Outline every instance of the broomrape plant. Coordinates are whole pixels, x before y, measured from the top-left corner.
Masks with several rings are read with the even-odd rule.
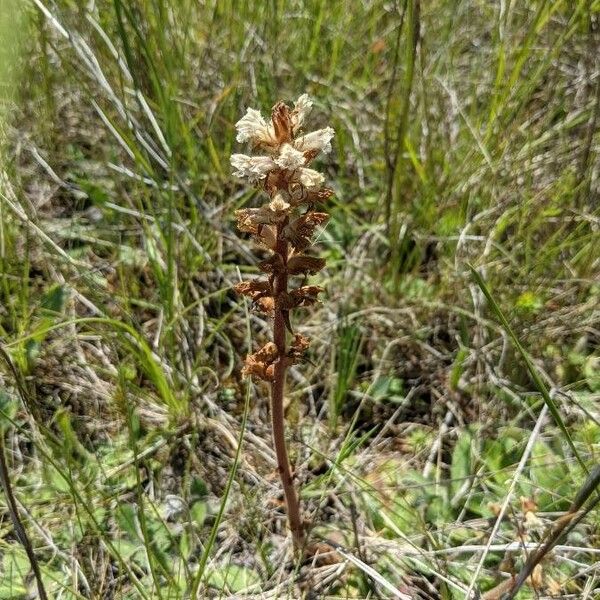
[[[255,308],[273,318],[273,340],[245,359],[243,374],[271,383],[271,424],[278,469],[284,493],[287,516],[295,548],[299,550],[305,546],[305,531],[285,441],[284,396],[286,373],[289,366],[301,361],[309,345],[309,339],[293,331],[290,319],[290,310],[313,305],[323,288],[306,284],[307,277],[320,271],[325,265],[325,260],[307,254],[315,230],[327,222],[329,214],[313,210],[316,204],[332,196],[334,191],[323,186],[324,176],[308,166],[320,152],[330,152],[334,130],[330,127],[301,135],[303,124],[312,107],[310,97],[304,93],[295,103],[293,110],[281,101],[273,107],[270,122],[265,121],[260,112],[250,108],[236,124],[238,142],[250,142],[254,151],[262,151],[261,155],[232,154],[231,159],[234,175],[260,187],[268,196],[268,202],[259,208],[248,208],[236,211],[238,229],[253,235],[260,245],[268,249],[272,254],[258,265],[267,278],[240,282],[235,287],[236,292],[250,297]],[[292,278],[301,278],[302,282],[297,287],[289,289]],[[291,344],[287,345],[287,331],[293,336]]]

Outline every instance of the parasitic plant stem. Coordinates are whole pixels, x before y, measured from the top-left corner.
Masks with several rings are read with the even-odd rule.
[[[273,381],[271,385],[271,417],[272,433],[277,463],[278,472],[282,483],[289,525],[292,535],[295,548],[299,551],[304,545],[304,531],[298,496],[293,481],[293,475],[289,460],[285,438],[284,395],[287,367],[286,358],[287,354],[286,343],[286,317],[281,307],[276,307],[274,313],[274,323],[273,328],[274,340],[278,353],[278,359],[274,365]],[[287,294],[288,288],[288,277],[286,270],[275,276],[273,286],[275,294]],[[279,234],[275,251],[282,257],[282,261],[287,265],[287,240],[281,239]]]
[[[235,154],[230,159],[236,175],[260,186],[269,197],[269,202],[261,207],[241,209],[235,213],[240,231],[252,234],[257,242],[270,253],[258,266],[268,279],[243,281],[235,286],[236,292],[250,297],[255,308],[273,319],[273,340],[246,357],[243,373],[271,384],[271,423],[278,470],[284,494],[287,517],[295,549],[302,552],[306,538],[298,495],[289,458],[285,435],[284,399],[286,374],[289,366],[302,361],[309,344],[308,338],[293,331],[290,316],[290,310],[314,305],[323,289],[319,286],[302,284],[290,290],[289,283],[295,277],[305,278],[320,271],[325,265],[325,260],[305,253],[317,228],[327,222],[329,214],[314,211],[314,205],[329,198],[334,192],[322,186],[325,177],[307,166],[321,151],[329,152],[334,131],[329,127],[300,136],[303,121],[313,105],[306,93],[297,100],[293,110],[281,101],[273,107],[270,124],[264,120],[260,112],[252,109],[236,124],[238,142],[250,141],[255,149],[262,149],[266,154],[258,156]],[[292,343],[287,345],[287,330],[294,335]]]

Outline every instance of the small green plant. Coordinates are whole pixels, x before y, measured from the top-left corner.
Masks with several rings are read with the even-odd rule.
[[[289,366],[300,361],[309,345],[309,338],[294,332],[290,318],[290,310],[313,305],[323,288],[304,284],[308,275],[315,274],[325,267],[324,259],[307,254],[315,229],[327,222],[329,214],[313,210],[315,204],[332,196],[333,190],[323,187],[324,176],[308,166],[319,153],[330,151],[334,130],[329,127],[299,136],[304,121],[312,107],[311,99],[304,93],[291,109],[281,101],[273,107],[270,124],[265,121],[259,111],[249,108],[245,116],[236,123],[238,142],[251,142],[253,148],[267,153],[259,156],[232,154],[231,161],[235,175],[261,187],[270,201],[259,208],[240,209],[236,214],[238,229],[253,235],[256,241],[270,252],[270,257],[259,263],[259,268],[268,278],[244,281],[234,286],[237,292],[250,297],[255,307],[273,319],[273,339],[256,352],[246,357],[243,374],[271,383],[271,424],[278,469],[283,488],[289,524],[297,551],[305,546],[305,533],[297,491],[294,483],[285,439],[284,396],[286,373]],[[305,279],[297,288],[289,289],[290,279],[296,277]],[[294,336],[291,346],[287,345],[287,331]]]

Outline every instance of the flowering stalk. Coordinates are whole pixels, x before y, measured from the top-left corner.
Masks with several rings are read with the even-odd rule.
[[[302,125],[313,104],[305,93],[296,102],[292,110],[281,101],[273,107],[270,123],[265,121],[259,111],[248,108],[245,116],[236,124],[238,142],[249,141],[255,150],[261,150],[264,154],[256,156],[233,154],[231,160],[235,175],[261,187],[269,197],[269,201],[259,208],[249,208],[236,211],[237,225],[240,231],[252,234],[259,244],[270,251],[270,256],[259,264],[259,269],[267,275],[266,279],[243,281],[235,286],[236,291],[251,298],[255,308],[273,318],[273,340],[246,357],[243,374],[269,382],[271,386],[271,424],[278,471],[282,483],[288,520],[295,548],[300,550],[305,544],[305,532],[285,439],[284,398],[286,373],[289,366],[301,361],[309,345],[309,339],[293,331],[289,312],[296,308],[310,306],[317,302],[317,295],[324,290],[319,286],[305,285],[308,275],[317,273],[326,265],[323,259],[306,254],[315,230],[327,222],[329,214],[313,210],[315,204],[330,197],[334,191],[323,187],[324,176],[308,166],[319,153],[330,151],[334,130],[329,127],[300,136]],[[303,278],[302,284],[292,290],[288,286],[295,276]],[[291,346],[287,345],[287,331],[293,335]]]

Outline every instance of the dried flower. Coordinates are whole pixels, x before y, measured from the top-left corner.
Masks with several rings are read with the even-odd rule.
[[[329,127],[299,136],[299,132],[312,108],[312,100],[304,93],[298,98],[292,110],[281,101],[272,108],[270,124],[266,122],[259,111],[250,108],[236,125],[238,142],[247,141],[266,152],[263,156],[232,155],[231,162],[235,175],[261,187],[269,197],[269,201],[259,208],[247,208],[236,211],[237,226],[242,231],[252,234],[258,242],[272,251],[270,257],[258,263],[258,268],[269,276],[266,281],[245,281],[235,285],[235,290],[251,299],[255,308],[273,318],[273,340],[254,353],[247,356],[242,373],[271,383],[271,401],[273,438],[287,509],[288,519],[296,549],[304,546],[305,533],[285,443],[283,401],[286,371],[289,366],[302,360],[310,342],[305,336],[295,332],[291,346],[286,347],[286,331],[292,332],[290,313],[293,309],[315,305],[323,288],[315,285],[305,285],[289,290],[290,277],[314,275],[325,267],[325,261],[321,258],[304,254],[317,228],[325,224],[329,217],[327,213],[313,211],[314,204],[329,199],[334,191],[323,187],[324,175],[306,166],[321,152],[330,152],[334,130]]]
[[[279,352],[277,347],[273,342],[269,342],[259,350],[253,354],[248,355],[245,360],[245,364],[242,371],[243,375],[256,377],[266,381],[272,381],[274,374],[273,362],[279,358]]]
[[[313,205],[316,203],[325,201],[333,195],[333,190],[326,188],[314,189],[308,190],[300,183],[295,181],[291,181],[288,186],[287,192],[290,198],[290,203],[294,206],[299,206],[303,204]]]
[[[316,212],[307,212],[285,226],[284,233],[286,237],[292,245],[296,251],[305,250],[311,243],[311,238],[317,227],[323,225],[328,221],[329,217],[328,213]]]
[[[260,227],[260,233],[257,234],[257,241],[268,248],[272,250],[276,249],[277,239],[277,234],[276,227],[271,225],[270,225]]]
[[[272,288],[268,281],[261,281],[255,280],[253,281],[244,281],[239,283],[234,286],[234,290],[238,293],[248,296],[254,301],[261,297],[272,293]]]
[[[294,290],[289,294],[291,306],[294,307],[303,307],[310,306],[318,302],[317,295],[325,290],[321,286],[309,285],[300,287]]]
[[[274,195],[269,205],[270,210],[276,213],[282,213],[286,212],[290,208],[290,204],[286,199],[290,196],[284,192],[278,191]]]
[[[270,316],[274,316],[273,315],[275,308],[275,299],[271,296],[266,297],[262,297],[257,299],[254,303],[259,312]]]
[[[278,144],[280,145],[291,141],[292,135],[292,126],[289,107],[282,102],[278,102],[272,109],[272,121],[276,139]]]
[[[290,275],[309,274],[315,274],[325,267],[325,259],[303,255],[294,255],[287,261],[287,270]]]
[[[240,231],[257,235],[261,227],[265,225],[272,225],[277,223],[279,218],[276,212],[267,207],[262,207],[258,208],[240,209],[235,212],[235,216],[237,220],[237,226]]]
[[[266,273],[273,274],[277,274],[281,273],[285,271],[285,264],[281,255],[276,253],[269,258],[265,260],[258,263],[258,266],[260,270]]]
[[[298,362],[302,360],[306,351],[310,345],[310,342],[308,338],[300,334],[295,334],[294,339],[292,343],[288,352],[288,357],[292,359],[293,362]]]

